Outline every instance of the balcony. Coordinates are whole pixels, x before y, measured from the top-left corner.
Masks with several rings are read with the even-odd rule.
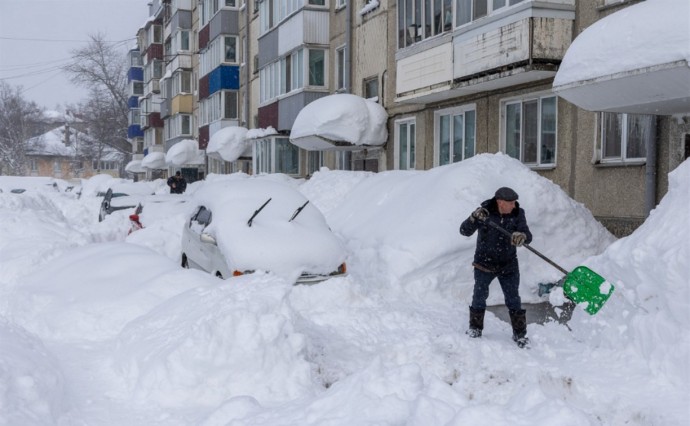
[[[422,41],[397,52],[396,57],[397,80],[396,85],[396,102],[427,103],[509,87],[554,77],[572,39],[572,27],[575,16],[574,4],[552,1],[537,2],[527,1],[501,13],[483,18],[439,36]]]

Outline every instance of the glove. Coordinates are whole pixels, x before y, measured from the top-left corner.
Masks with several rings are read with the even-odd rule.
[[[471,215],[471,218],[473,221],[476,220],[484,221],[488,218],[489,214],[488,210],[482,207],[478,207]]]
[[[526,239],[526,234],[521,232],[513,232],[511,236],[511,244],[515,246],[519,247],[523,245]]]

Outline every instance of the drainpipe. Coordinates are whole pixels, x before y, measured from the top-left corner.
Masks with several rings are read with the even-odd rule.
[[[346,41],[344,63],[345,72],[344,79],[344,87],[345,93],[351,93],[351,77],[352,73],[351,66],[351,52],[352,22],[352,11],[351,4],[352,2],[348,0],[346,2]]]
[[[250,128],[249,119],[249,109],[250,87],[250,79],[251,75],[250,68],[250,63],[252,62],[248,56],[251,56],[249,48],[250,32],[250,19],[249,2],[245,0],[245,30],[244,53],[245,75],[244,106],[245,128]]]
[[[645,218],[649,216],[651,210],[655,208],[656,204],[657,165],[657,136],[649,138],[646,144],[647,157],[646,161],[645,172]]]

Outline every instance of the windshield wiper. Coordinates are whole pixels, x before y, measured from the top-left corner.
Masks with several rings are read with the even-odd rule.
[[[309,200],[307,200],[302,206],[296,209],[296,210],[290,219],[289,222],[293,221],[301,212],[304,208],[309,202]]]
[[[273,198],[269,198],[259,209],[257,209],[248,221],[247,224],[250,228],[253,220],[262,210],[272,199]]]

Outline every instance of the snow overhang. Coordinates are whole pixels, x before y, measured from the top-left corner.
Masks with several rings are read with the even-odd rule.
[[[561,97],[586,110],[642,114],[669,115],[690,113],[690,1],[666,0],[648,0],[620,10],[596,22],[581,33],[573,42],[565,55],[554,80],[553,91]]]
[[[212,135],[206,148],[206,152],[209,157],[229,162],[233,162],[245,158],[251,158],[252,154],[252,149],[251,142],[247,140],[248,129],[238,126],[231,126],[220,129]]]
[[[690,64],[686,61],[679,61],[660,65],[613,74],[553,87],[554,93],[585,110],[642,114],[667,115],[690,113]]]
[[[125,171],[131,173],[144,173],[146,170],[141,166],[142,162],[141,160],[131,160],[125,167]]]
[[[167,165],[176,166],[180,166],[186,164],[199,164],[199,156],[203,157],[203,153],[198,150],[197,141],[190,139],[184,139],[172,146],[165,155],[165,160]]]
[[[161,152],[151,152],[142,159],[141,163],[141,167],[148,169],[167,169],[165,158],[165,154]]]
[[[334,151],[359,150],[374,146],[378,147],[386,143],[388,135],[387,128],[387,113],[381,105],[373,101],[352,94],[334,94],[315,100],[304,107],[297,116],[291,130],[290,140],[294,145],[309,151]]]

